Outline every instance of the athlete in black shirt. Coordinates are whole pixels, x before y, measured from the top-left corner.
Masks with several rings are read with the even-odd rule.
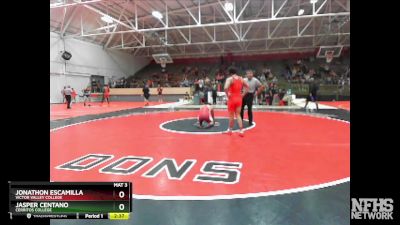
[[[145,86],[144,85],[142,92],[143,90],[144,101],[146,102],[145,106],[148,106],[149,104],[150,90],[148,85],[146,83]]]
[[[315,80],[309,84],[309,94],[306,99],[306,103],[304,107],[306,110],[307,104],[308,106],[309,101],[315,102],[316,106],[316,109],[319,110],[317,99],[317,93],[319,89],[319,86],[317,81]]]

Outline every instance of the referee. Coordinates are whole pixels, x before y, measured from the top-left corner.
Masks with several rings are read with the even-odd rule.
[[[71,103],[72,97],[71,99],[72,91],[72,90],[69,85],[68,85],[66,89],[64,89],[64,92],[65,98],[67,102],[67,109],[71,109]]]
[[[249,126],[253,125],[253,117],[252,108],[254,96],[256,96],[260,94],[264,89],[265,88],[258,79],[254,77],[254,73],[253,71],[249,69],[250,70],[246,70],[246,76],[248,77],[243,80],[248,84],[249,88],[248,92],[244,95],[242,102],[241,113],[241,117],[243,120],[244,112],[244,108],[247,104],[248,112]]]

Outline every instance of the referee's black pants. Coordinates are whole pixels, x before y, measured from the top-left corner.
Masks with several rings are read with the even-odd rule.
[[[67,102],[67,107],[68,109],[72,107],[70,107],[71,105],[71,95],[65,95],[65,98]]]
[[[243,97],[242,102],[241,113],[241,117],[243,120],[244,112],[244,108],[247,104],[248,111],[248,115],[249,125],[252,125],[253,121],[253,117],[252,108],[253,103],[254,93],[248,93]]]

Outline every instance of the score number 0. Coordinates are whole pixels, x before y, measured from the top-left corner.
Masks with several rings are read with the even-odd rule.
[[[114,183],[114,187],[127,187],[127,183]],[[120,191],[118,194],[119,198],[122,199],[125,197],[125,193],[124,191]],[[125,205],[121,203],[121,205],[120,203],[118,207],[119,209],[119,210],[123,211],[125,209]]]
[[[118,195],[122,200],[125,196],[125,192],[124,191],[120,191]],[[121,203],[120,205],[119,203],[119,210],[123,211],[125,207],[125,205]]]

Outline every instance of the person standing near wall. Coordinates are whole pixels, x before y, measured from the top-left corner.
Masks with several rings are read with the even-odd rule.
[[[306,99],[306,103],[304,107],[304,109],[308,110],[307,109],[307,106],[310,101],[315,103],[317,111],[318,110],[319,110],[317,93],[319,89],[319,84],[317,80],[315,80],[309,84],[309,93]]]
[[[72,93],[71,94],[72,98],[71,102],[74,101],[72,102],[76,103],[76,98],[77,94],[75,90],[74,89],[73,87],[72,89]]]
[[[93,92],[97,92],[97,83],[96,79],[93,78],[91,82],[91,91]]]
[[[64,93],[67,104],[67,109],[71,109],[71,102],[72,98],[71,96],[72,94],[72,90],[69,85],[65,88],[67,89],[64,89]]]
[[[149,104],[150,91],[149,86],[149,82],[145,83],[145,84],[142,90],[143,92],[144,99],[145,103],[145,106],[148,106]]]
[[[87,88],[83,90],[84,104],[84,106],[86,106],[87,102],[89,107],[91,106],[90,101],[91,101],[90,98],[91,91],[90,87],[87,87]]]
[[[103,90],[103,96],[101,104],[102,103],[103,105],[104,100],[106,100],[109,107],[110,101],[110,89],[108,85],[104,85]]]
[[[63,98],[62,103],[65,103],[66,102],[65,99],[66,101],[65,96],[65,92],[66,86],[63,86],[65,87],[61,90],[62,98]]]
[[[271,83],[269,84],[269,88],[268,90],[266,99],[267,105],[271,105],[273,104],[273,100],[274,96],[275,95],[277,90],[276,91],[276,87],[275,83]]]
[[[157,89],[158,97],[159,99],[158,100],[159,102],[163,102],[163,95],[162,97],[163,88],[162,88],[160,83],[159,82]]]
[[[212,93],[213,105],[216,105],[217,93],[217,85],[215,82],[212,86]]]

